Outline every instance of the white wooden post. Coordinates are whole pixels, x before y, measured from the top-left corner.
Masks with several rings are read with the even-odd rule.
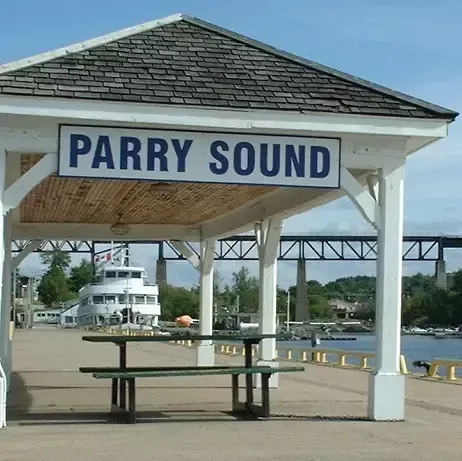
[[[199,263],[200,277],[200,312],[199,317],[200,325],[199,327],[201,335],[211,335],[213,331],[213,266],[215,253],[216,241],[213,240],[201,241],[200,250],[200,259]],[[197,366],[213,366],[215,362],[214,346],[211,340],[205,340],[200,342],[197,348],[197,354],[196,358]]]
[[[2,289],[0,289],[0,428],[5,427],[6,425],[6,408],[7,386],[7,381],[4,369],[4,361],[3,338],[4,331],[8,331],[3,327],[4,320],[2,299],[3,289],[4,256],[4,241],[3,237],[4,231],[4,217],[3,196],[5,188],[6,156],[6,149],[0,144],[0,281],[2,281]]]
[[[370,375],[369,388],[368,415],[370,419],[383,421],[390,420],[403,420],[405,404],[405,377],[400,373],[399,362],[400,351],[402,260],[403,214],[403,185],[405,165],[405,160],[393,167],[381,168],[378,175],[379,185],[379,213],[377,266],[376,299],[376,360],[375,371]]]
[[[11,262],[11,228],[9,216],[5,216],[3,219],[3,242],[4,254],[2,278],[1,313],[0,335],[1,339],[0,343],[0,347],[2,358],[3,369],[7,379],[7,388],[9,388],[9,381],[12,365],[12,351],[10,335],[11,309],[11,283],[12,279]]]
[[[277,286],[277,252],[282,226],[282,220],[277,219],[255,224],[255,230],[259,256],[259,330],[261,334],[276,334],[276,308]],[[264,365],[277,366],[276,359],[276,340],[270,338],[261,340],[258,365]],[[270,380],[270,386],[274,388],[278,387],[279,382],[278,375],[274,373]],[[258,388],[261,385],[260,381],[257,377],[256,384]]]

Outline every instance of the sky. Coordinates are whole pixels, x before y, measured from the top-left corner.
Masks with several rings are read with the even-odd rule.
[[[120,0],[81,0],[66,4],[56,0],[26,0],[14,2],[2,1],[0,20],[0,64],[13,61],[176,13],[182,13],[197,17],[279,48],[371,81],[412,95],[462,113],[462,44],[460,40],[460,19],[462,15],[462,2],[458,0],[328,0],[235,0],[231,1],[203,0],[132,0],[128,3]],[[462,120],[451,124],[449,137],[413,155],[408,161],[405,182],[405,234],[443,234],[462,235],[462,194],[460,177],[462,172]],[[286,220],[283,233],[347,234],[372,233],[371,229],[346,197],[325,206]],[[323,282],[350,275],[375,273],[375,264],[362,262],[309,262],[308,278]],[[197,272],[185,262],[170,262],[169,267],[169,283],[188,286],[197,282]],[[157,247],[143,247],[138,245],[132,249],[133,259],[146,267],[150,276],[154,276]],[[278,269],[279,284],[284,287],[295,283],[295,263],[280,263]],[[448,271],[462,268],[462,250],[446,253]],[[433,273],[433,263],[405,263],[405,274],[417,272]],[[241,264],[231,262],[219,262],[216,267],[226,281]],[[25,272],[38,273],[41,269],[37,255],[32,255],[22,265]],[[256,263],[250,263],[249,268],[256,273]]]

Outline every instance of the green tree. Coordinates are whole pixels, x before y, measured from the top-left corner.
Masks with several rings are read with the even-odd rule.
[[[41,263],[48,264],[48,268],[41,280],[37,289],[38,293],[39,299],[46,307],[54,307],[72,298],[72,294],[70,293],[67,279],[65,271],[70,265],[70,254],[59,251],[41,253]]]
[[[231,291],[234,297],[233,302],[236,302],[237,297],[239,297],[239,310],[242,312],[258,312],[259,288],[259,280],[254,276],[250,275],[250,271],[247,267],[243,266],[237,271],[232,274],[232,280]]]
[[[176,317],[183,315],[188,315],[194,318],[198,318],[199,314],[199,294],[197,290],[188,290],[182,287],[175,287],[171,285],[165,285],[160,288],[159,298],[162,308],[162,319],[168,321],[174,321]]]
[[[82,287],[89,283],[93,282],[93,268],[91,262],[85,259],[82,259],[79,264],[80,265],[75,266],[70,269],[70,275],[68,280],[70,292],[77,294]]]
[[[71,257],[68,252],[58,251],[48,251],[40,254],[41,263],[50,267],[58,267],[65,271],[69,268],[71,261]]]
[[[332,319],[334,315],[333,314],[333,310],[329,304],[328,299],[322,296],[317,294],[308,295],[308,302],[309,306],[310,318],[315,319]]]

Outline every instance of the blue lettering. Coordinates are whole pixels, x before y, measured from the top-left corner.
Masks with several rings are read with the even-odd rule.
[[[271,170],[268,166],[268,144],[260,144],[260,166],[262,174],[267,177],[272,177],[277,176],[280,170],[280,145],[276,144],[272,146],[273,148],[272,165]]]
[[[330,153],[329,149],[323,146],[312,146],[310,154],[310,177],[315,178],[326,178],[330,171]],[[321,165],[319,165],[319,154],[321,154]]]
[[[252,144],[248,142],[240,142],[235,145],[234,151],[234,169],[237,174],[243,176],[247,176],[253,173],[255,166],[255,150]],[[243,151],[246,151],[247,160],[246,164],[248,165],[244,168],[243,165]]]
[[[168,149],[168,142],[161,138],[148,138],[147,157],[147,171],[155,171],[155,160],[158,159],[160,164],[159,171],[168,172],[168,161],[166,156]]]
[[[221,150],[222,151],[229,152],[229,147],[227,143],[220,140],[212,142],[210,149],[210,154],[217,162],[209,162],[209,168],[212,173],[218,175],[223,175],[228,171],[229,167],[229,162],[226,156],[222,154]]]
[[[120,169],[128,170],[128,158],[132,159],[133,170],[141,170],[141,161],[139,153],[141,149],[141,142],[138,138],[132,137],[126,137],[122,136],[120,140]]]
[[[306,150],[304,145],[298,145],[298,154],[295,149],[295,146],[291,145],[286,145],[285,172],[285,177],[292,177],[293,169],[296,177],[305,177],[305,156]]]
[[[193,142],[192,140],[185,140],[182,147],[180,143],[180,140],[176,139],[172,139],[172,144],[176,153],[178,162],[177,169],[178,172],[185,172],[186,166],[186,157],[190,149]]]
[[[81,134],[70,134],[69,161],[69,166],[72,168],[78,168],[78,157],[81,155],[86,155],[90,152],[92,144],[91,140],[88,136]]]
[[[97,169],[100,167],[101,163],[105,163],[108,169],[115,169],[114,164],[113,155],[109,138],[110,137],[106,135],[98,136],[98,140],[96,146],[91,168]]]

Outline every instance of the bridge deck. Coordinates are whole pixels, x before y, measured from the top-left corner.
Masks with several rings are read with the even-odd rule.
[[[117,365],[117,351],[114,345],[85,343],[80,340],[81,332],[49,329],[17,330],[14,340],[14,365],[13,388],[10,394],[9,426],[1,435],[0,459],[28,461],[49,458],[70,461],[85,459],[118,460],[136,459],[142,461],[177,455],[186,460],[277,460],[288,459],[292,461],[357,459],[362,460],[423,460],[446,459],[460,455],[460,446],[457,442],[462,424],[462,385],[430,382],[409,378],[407,384],[407,421],[403,423],[373,423],[360,420],[366,413],[367,385],[368,373],[308,365],[305,373],[280,377],[281,389],[272,391],[272,412],[282,416],[270,421],[237,421],[222,412],[230,409],[229,377],[164,379],[140,381],[138,397],[139,407],[155,423],[140,424],[134,427],[104,424],[109,400],[108,382],[100,382],[78,372],[78,367],[102,364]],[[132,365],[146,365],[191,364],[194,360],[194,350],[165,344],[130,344],[127,362]],[[240,363],[243,359],[217,356],[218,363]],[[345,416],[348,421],[337,421]]]

